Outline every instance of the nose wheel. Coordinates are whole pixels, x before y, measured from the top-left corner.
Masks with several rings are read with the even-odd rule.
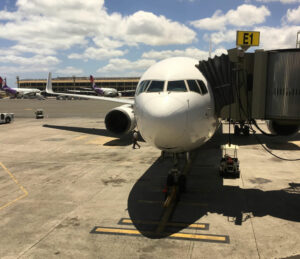
[[[190,165],[191,161],[189,153],[186,153],[186,162],[181,172],[178,168],[178,164],[179,160],[178,154],[173,154],[173,167],[168,173],[166,181],[166,186],[164,190],[165,194],[165,202],[164,206],[167,207],[169,203],[170,200],[179,200],[180,194],[186,192],[186,176],[188,172]]]

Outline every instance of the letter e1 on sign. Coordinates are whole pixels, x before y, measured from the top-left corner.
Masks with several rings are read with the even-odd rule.
[[[250,31],[237,31],[236,44],[238,46],[259,46],[260,32]]]

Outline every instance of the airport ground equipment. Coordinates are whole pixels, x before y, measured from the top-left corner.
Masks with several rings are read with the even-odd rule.
[[[240,128],[241,133],[244,129],[244,125],[250,124],[252,120],[267,120],[267,124],[270,131],[276,135],[291,135],[298,132],[300,125],[300,49],[261,50],[257,50],[253,53],[248,53],[243,50],[238,48],[228,50],[228,55],[223,54],[222,56],[199,62],[198,68],[205,76],[213,91],[216,114],[220,119],[230,120]]]
[[[0,113],[0,123],[11,123],[14,119],[14,113]]]
[[[36,113],[35,111],[36,119],[43,119],[44,117],[44,113],[43,109],[37,109]]]
[[[220,162],[219,172],[221,177],[232,176],[238,178],[240,177],[239,161],[237,155],[238,146],[236,145],[231,144],[221,145],[222,153],[222,158]]]

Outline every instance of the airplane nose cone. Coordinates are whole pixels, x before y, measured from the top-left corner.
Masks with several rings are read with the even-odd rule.
[[[156,146],[161,149],[173,149],[177,147],[183,140],[184,134],[186,129],[187,121],[187,104],[186,100],[182,100],[173,96],[167,95],[163,95],[154,98],[145,103],[143,111],[143,128],[140,130],[145,133],[143,136],[146,140],[152,142]]]

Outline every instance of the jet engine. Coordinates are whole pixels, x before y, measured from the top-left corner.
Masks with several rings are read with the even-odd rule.
[[[282,136],[288,136],[296,134],[299,131],[300,125],[296,124],[279,121],[274,120],[271,120],[267,121],[267,126],[269,130],[272,134],[274,134]]]
[[[111,132],[117,135],[122,135],[130,132],[135,128],[136,124],[136,123],[132,106],[127,104],[119,107],[117,107],[108,112],[108,113],[105,117],[105,121],[106,129]]]

